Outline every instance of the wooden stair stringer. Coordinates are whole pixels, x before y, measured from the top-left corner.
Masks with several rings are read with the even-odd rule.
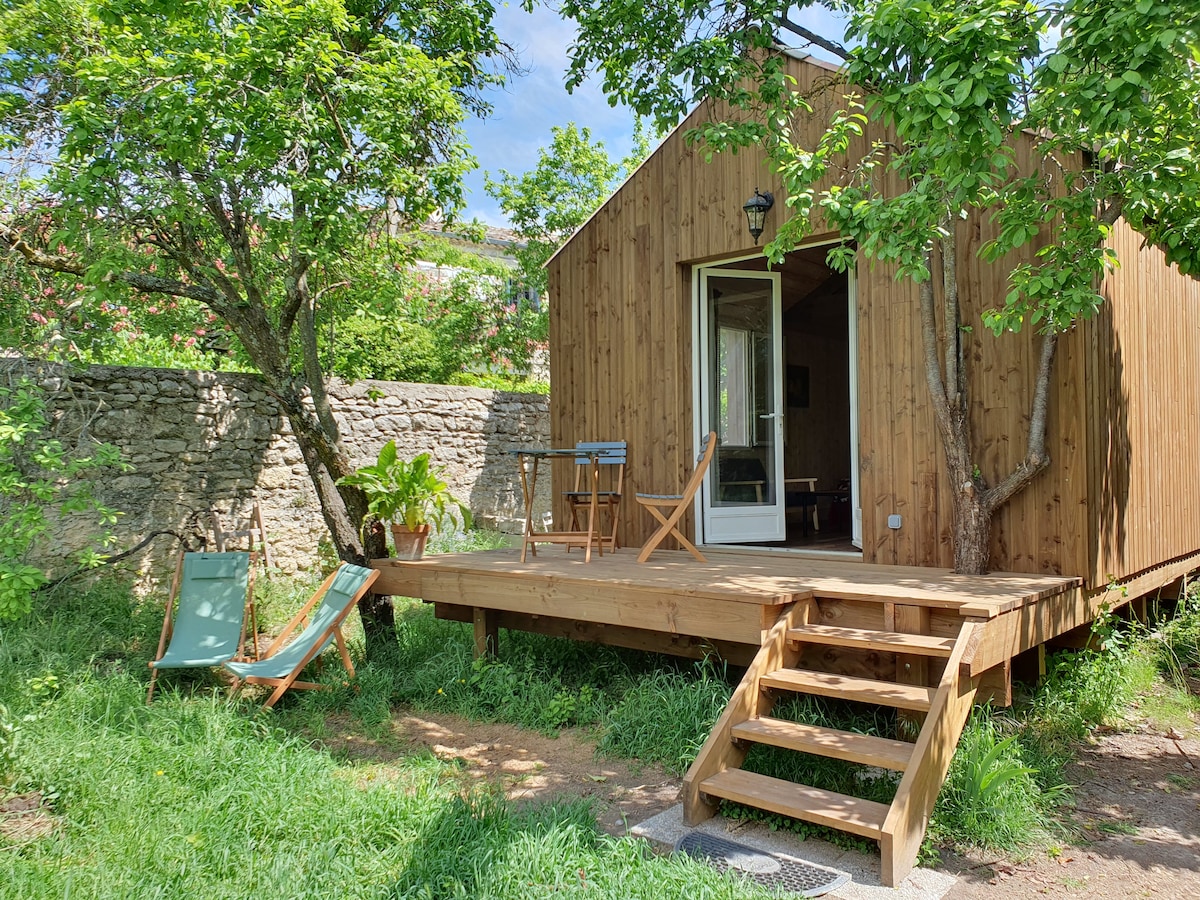
[[[881,879],[885,885],[895,887],[907,876],[915,863],[935,801],[947,774],[958,742],[969,715],[979,683],[979,676],[972,677],[960,670],[969,668],[968,654],[977,642],[976,633],[984,627],[981,623],[967,622],[962,626],[932,701],[931,706],[883,826],[880,841],[882,862]]]
[[[681,789],[685,823],[692,826],[714,815],[722,798],[876,839],[881,847],[881,881],[894,888],[912,870],[936,799],[978,689],[979,677],[971,675],[971,661],[985,624],[967,620],[952,640],[905,634],[808,625],[816,615],[816,600],[810,597],[797,601],[780,615],[686,775]],[[739,770],[752,743],[770,744],[799,752],[829,756],[905,772],[890,806]],[[928,711],[915,744],[769,718],[778,691],[811,693]],[[897,646],[897,650],[947,658],[938,686],[931,688],[845,677],[797,669],[805,641],[814,634],[818,644],[846,637],[846,644]]]
[[[715,815],[719,802],[700,793],[700,785],[704,780],[727,770],[740,768],[749,750],[749,745],[734,739],[732,728],[750,719],[769,714],[774,702],[773,694],[762,690],[759,683],[760,677],[777,669],[794,667],[800,659],[800,650],[787,640],[788,629],[807,624],[815,604],[811,597],[799,600],[784,610],[768,633],[761,646],[685,776],[681,790],[685,824],[693,826]]]

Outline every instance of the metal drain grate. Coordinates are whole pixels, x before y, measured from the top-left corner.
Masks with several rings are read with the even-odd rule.
[[[778,889],[803,897],[818,897],[851,881],[849,874],[807,862],[785,854],[764,852],[717,836],[694,830],[683,836],[675,845],[675,850],[706,861],[720,872],[734,871],[744,875],[763,887]]]

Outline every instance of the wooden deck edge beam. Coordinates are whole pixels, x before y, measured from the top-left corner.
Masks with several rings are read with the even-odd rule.
[[[1153,591],[1170,584],[1183,575],[1200,567],[1200,552],[1153,569],[1122,582],[1089,591],[1080,585],[1066,593],[1026,605],[988,620],[981,640],[964,671],[970,677],[975,677],[1061,635],[1092,622],[1104,606],[1116,609]]]
[[[506,629],[658,653],[699,660],[715,656],[733,665],[744,666],[749,664],[759,649],[758,645],[716,640],[602,623],[585,622],[573,619],[486,609],[489,624],[495,629]],[[478,629],[477,607],[433,602],[435,616],[442,620],[470,623]]]
[[[390,558],[372,559],[367,565],[381,572],[374,589],[377,594],[434,600],[438,599],[423,596],[425,578],[431,575],[483,576],[493,580],[522,582],[539,581],[552,586],[571,586],[594,589],[597,582],[597,573],[584,568],[578,576],[566,575],[559,571],[538,571],[535,560],[522,565],[522,570],[497,568],[482,569],[477,565],[456,565],[438,557],[427,557],[416,562]],[[766,590],[747,585],[725,590],[711,590],[683,584],[655,583],[622,578],[605,577],[604,585],[646,594],[747,604],[784,606],[812,596],[812,591],[797,585],[796,590]],[[578,557],[580,568],[591,566]]]

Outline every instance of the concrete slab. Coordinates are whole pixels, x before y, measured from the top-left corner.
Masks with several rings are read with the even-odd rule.
[[[954,876],[917,867],[896,889],[883,886],[879,879],[879,857],[841,848],[817,839],[802,839],[797,835],[774,831],[758,823],[742,823],[716,817],[702,823],[695,828],[770,853],[784,853],[800,859],[842,871],[851,876],[851,882],[823,896],[843,900],[940,900],[948,895],[958,881]],[[670,852],[680,838],[691,829],[683,823],[683,805],[679,804],[629,829],[631,834],[649,841],[658,852]]]

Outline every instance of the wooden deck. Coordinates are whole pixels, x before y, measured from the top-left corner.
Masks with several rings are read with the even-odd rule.
[[[1002,573],[979,577],[959,576],[947,570],[864,564],[854,560],[756,552],[706,552],[709,562],[701,565],[684,552],[659,552],[647,563],[637,565],[634,552],[628,549],[583,562],[583,554],[545,548],[522,564],[517,551],[503,550],[431,556],[419,561],[379,560],[372,564],[382,572],[376,588],[382,593],[415,597],[433,603],[440,617],[476,623],[478,639],[485,640],[499,628],[511,628],[697,657],[715,650],[736,663],[750,660],[784,608],[800,600],[817,599],[822,621],[829,625],[896,628],[896,611],[922,624],[918,630],[902,623],[902,629],[949,637],[957,633],[963,619],[993,620],[1079,590],[1080,579]]]
[[[431,601],[438,617],[474,623],[476,653],[498,652],[501,627],[694,657],[714,654],[746,669],[729,702],[685,777],[682,792],[685,820],[690,825],[714,814],[724,798],[879,840],[883,883],[896,886],[912,868],[929,818],[972,704],[985,698],[1010,703],[1013,658],[1092,620],[1102,604],[1116,606],[1128,599],[1121,589],[1086,591],[1080,578],[1007,574],[962,577],[946,570],[875,565],[849,559],[765,552],[705,551],[709,560],[701,565],[685,552],[661,552],[639,565],[632,549],[585,558],[553,548],[521,563],[516,550],[432,556],[416,562],[378,560],[377,592]],[[756,743],[903,772],[890,805],[743,771],[748,748]],[[862,735],[773,716],[777,696],[808,694],[899,709],[895,736]],[[1130,583],[1147,590],[1192,560],[1181,560]],[[920,728],[915,741],[905,739],[903,722]]]

